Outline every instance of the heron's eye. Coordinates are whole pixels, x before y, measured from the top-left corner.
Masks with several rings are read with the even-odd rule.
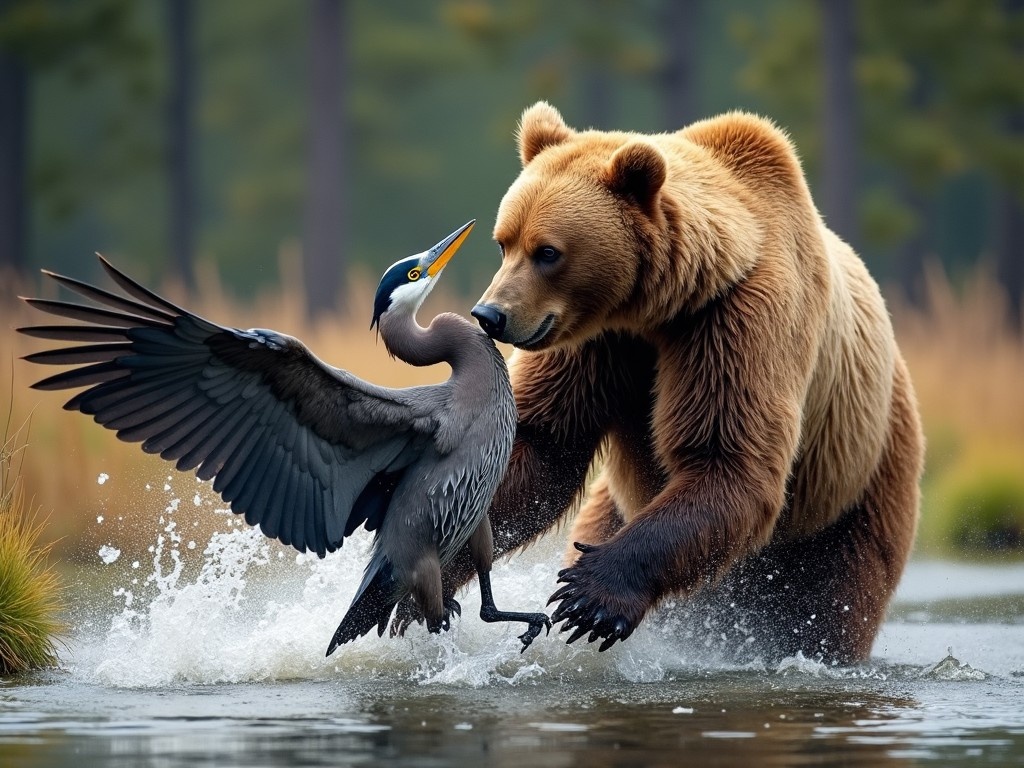
[[[419,267],[415,267],[408,272],[407,276],[410,281],[415,281],[419,279],[421,275],[421,271]]]
[[[539,246],[534,253],[534,258],[537,263],[550,265],[556,263],[562,255],[560,251],[552,246]]]

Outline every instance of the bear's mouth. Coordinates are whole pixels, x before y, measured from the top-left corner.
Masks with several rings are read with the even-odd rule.
[[[537,345],[544,339],[554,325],[555,318],[555,314],[548,314],[542,322],[537,331],[529,338],[515,345],[522,349],[528,349]]]

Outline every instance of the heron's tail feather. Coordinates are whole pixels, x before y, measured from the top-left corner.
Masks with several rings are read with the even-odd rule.
[[[376,626],[378,636],[382,635],[400,596],[390,563],[382,558],[372,575],[369,569],[349,609],[332,638],[326,655],[330,656],[338,646],[363,636]]]

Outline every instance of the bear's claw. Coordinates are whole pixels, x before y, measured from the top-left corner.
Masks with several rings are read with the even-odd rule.
[[[589,633],[588,642],[602,641],[598,651],[607,650],[617,641],[630,637],[648,605],[640,598],[630,599],[628,595],[618,595],[612,605],[596,596],[601,594],[600,583],[593,574],[594,561],[600,557],[601,547],[576,543],[575,547],[583,553],[575,565],[559,572],[558,581],[564,585],[553,593],[547,604],[561,601],[551,616],[552,623],[562,622],[559,632],[571,632],[566,642],[571,644]],[[635,616],[627,615],[635,611]]]

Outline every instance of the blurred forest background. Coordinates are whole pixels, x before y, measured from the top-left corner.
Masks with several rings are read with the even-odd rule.
[[[34,269],[43,266],[81,278],[99,278],[94,251],[224,323],[275,327],[304,338],[323,358],[383,383],[409,384],[425,374],[389,362],[366,329],[375,278],[392,261],[422,249],[471,217],[480,219],[479,230],[446,273],[442,303],[465,313],[499,264],[487,237],[499,199],[519,168],[511,133],[523,108],[540,97],[552,101],[573,126],[665,132],[735,107],[768,115],[792,134],[826,223],[857,248],[885,289],[919,392],[930,443],[921,546],[925,552],[984,551],[1024,554],[1024,323],[1024,0],[443,0],[217,0],[0,0],[0,295],[5,344],[0,367],[0,400],[13,403],[14,428],[35,412],[23,474],[27,489],[52,516],[48,536],[73,555],[96,509],[136,503],[124,481],[122,503],[96,484],[98,473],[162,473],[158,463],[78,417],[57,412],[58,398],[26,391],[36,372],[12,360],[30,347],[9,329],[28,321],[13,290],[38,291]]]

